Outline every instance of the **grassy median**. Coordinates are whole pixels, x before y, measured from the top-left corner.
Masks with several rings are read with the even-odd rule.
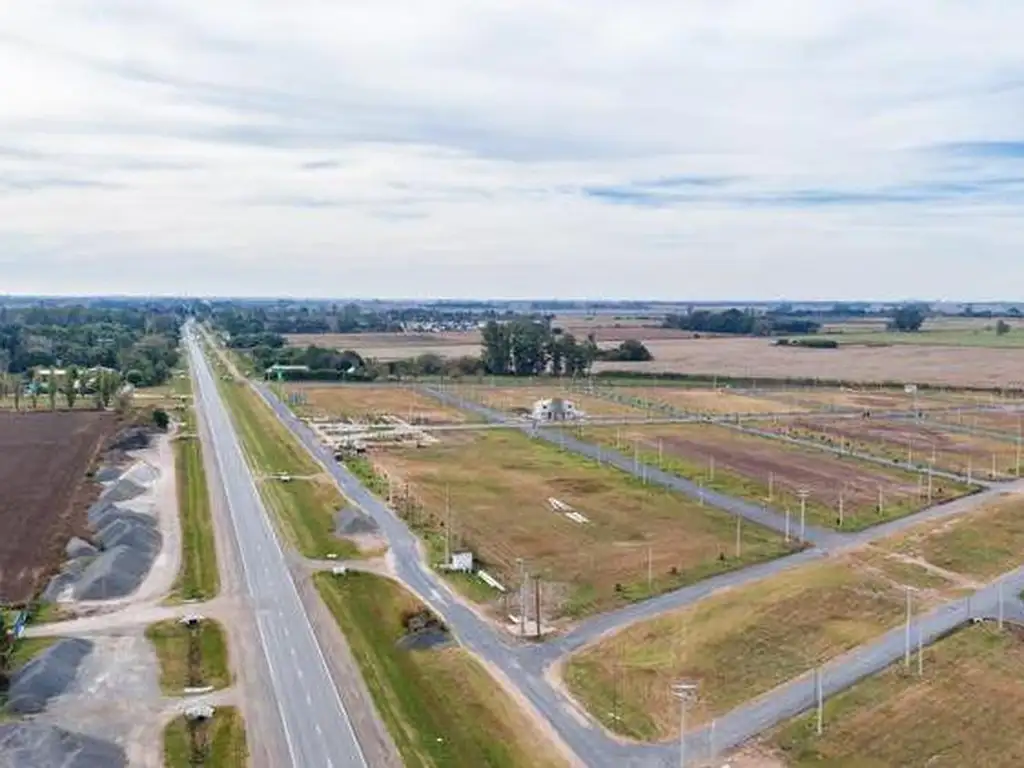
[[[245,768],[248,764],[248,750],[243,719],[237,709],[230,707],[216,708],[213,718],[207,721],[190,724],[182,717],[175,718],[166,728],[164,734],[164,768],[191,768],[199,764],[210,768]]]
[[[182,560],[180,570],[173,588],[173,597],[182,600],[207,600],[215,596],[219,589],[219,582],[208,483],[204,467],[201,444],[196,436],[188,435],[174,442],[178,502],[182,533]]]
[[[537,732],[536,725],[469,654],[452,643],[417,650],[406,646],[406,620],[425,609],[412,595],[390,580],[364,573],[350,573],[341,578],[323,572],[315,577],[317,588],[345,635],[378,711],[387,726],[407,767],[461,768],[530,766],[552,767],[565,765]]]
[[[218,623],[209,619],[204,619],[194,628],[184,625],[174,618],[151,625],[146,629],[146,636],[153,644],[159,660],[161,689],[168,695],[179,695],[187,688],[197,688],[204,687],[223,688],[231,683],[226,642],[223,631]]]

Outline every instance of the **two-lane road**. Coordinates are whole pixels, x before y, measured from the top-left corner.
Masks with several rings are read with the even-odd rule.
[[[217,389],[217,385],[194,328],[188,328],[185,338],[196,389],[195,400],[198,414],[207,426],[211,441],[206,448],[212,451],[223,488],[236,545],[244,573],[244,583],[253,606],[260,645],[265,656],[291,766],[295,768],[367,768],[367,764],[298,593],[283,552],[247,465],[235,430]]]

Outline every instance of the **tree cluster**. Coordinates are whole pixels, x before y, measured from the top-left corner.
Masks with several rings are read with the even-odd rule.
[[[812,334],[820,331],[820,323],[811,320],[795,318],[784,314],[771,314],[759,315],[752,312],[735,309],[729,309],[722,311],[696,310],[683,315],[669,314],[664,320],[663,327],[706,333],[765,336],[776,334]]]
[[[581,344],[573,335],[551,327],[549,322],[526,318],[519,318],[506,322],[489,321],[484,327],[481,359],[485,373],[496,375],[534,376],[549,372],[553,375],[586,375],[600,353],[592,336]]]
[[[888,330],[899,332],[916,332],[920,330],[927,317],[927,308],[921,305],[904,305],[896,308],[888,325]]]

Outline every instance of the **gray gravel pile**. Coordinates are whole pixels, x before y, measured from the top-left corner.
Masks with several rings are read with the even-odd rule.
[[[126,754],[120,746],[94,738],[34,722],[16,722],[7,724],[0,724],[0,768],[120,768],[127,765]]]
[[[86,600],[113,599],[128,596],[141,585],[162,547],[162,535],[150,504],[139,498],[159,478],[158,470],[138,460],[111,480],[97,502],[87,512],[88,525],[93,532],[94,546],[81,539],[72,539],[65,548],[69,559],[43,592],[42,599],[50,602],[69,599]]]
[[[44,710],[48,701],[66,690],[74,680],[80,664],[92,650],[93,645],[89,640],[69,638],[60,640],[37,656],[12,676],[9,684],[7,709],[16,714],[35,714]]]
[[[379,531],[379,527],[373,519],[358,509],[344,508],[335,513],[335,535],[342,536],[349,536],[363,534],[374,534]]]
[[[135,451],[144,449],[149,447],[151,439],[151,430],[144,427],[134,427],[124,430],[110,446],[110,450],[115,451]]]

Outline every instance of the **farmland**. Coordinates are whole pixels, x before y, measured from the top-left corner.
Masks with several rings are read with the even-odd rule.
[[[115,415],[96,412],[76,412],[50,413],[0,413],[0,489],[0,530],[0,601],[19,602],[30,599],[49,572],[59,564],[65,543],[70,536],[85,531],[85,508],[95,491],[85,476],[91,463],[107,437],[116,429]]]
[[[630,627],[570,657],[563,674],[572,694],[609,728],[631,737],[646,740],[662,739],[678,735],[678,709],[670,685],[680,679],[692,679],[699,684],[697,701],[690,707],[690,723],[705,722],[881,634],[900,623],[905,614],[905,584],[919,589],[924,607],[953,594],[954,585],[917,566],[891,560],[876,553],[852,553],[838,559],[813,564],[743,587],[720,592],[687,608]]]
[[[388,386],[314,384],[288,384],[285,390],[286,396],[299,399],[295,409],[302,416],[322,416],[372,422],[383,416],[394,416],[416,424],[443,424],[460,423],[467,420],[467,415],[456,409],[439,404],[436,400],[405,387]]]
[[[654,466],[704,484],[706,488],[796,512],[800,507],[799,491],[807,490],[807,522],[836,528],[841,496],[843,503],[843,530],[856,530],[901,517],[928,505],[927,490],[916,474],[857,460],[709,424],[668,424],[613,427],[585,427],[577,432],[582,439],[612,447]],[[931,503],[949,500],[969,491],[966,485],[942,479],[932,484]]]
[[[736,519],[677,494],[642,484],[632,477],[531,439],[516,431],[490,431],[485,433],[450,435],[439,445],[412,451],[392,451],[372,454],[376,467],[391,477],[399,494],[407,490],[415,500],[415,510],[406,512],[412,524],[436,535],[444,531],[447,494],[450,500],[454,544],[469,546],[492,574],[507,584],[517,584],[518,557],[529,571],[540,576],[546,584],[545,605],[554,616],[574,616],[597,611],[782,554],[788,548],[778,535],[753,524],[743,523],[740,558],[734,553]],[[579,523],[549,508],[551,497],[567,503],[590,520]]]
[[[1019,451],[1012,441],[954,431],[928,420],[897,420],[850,418],[827,420],[796,417],[780,421],[776,424],[763,424],[764,428],[794,437],[813,440],[835,447],[845,447],[893,461],[910,462],[922,467],[932,464],[937,469],[964,474],[970,469],[973,477],[997,479],[1016,477]]]
[[[909,674],[899,663],[829,699],[824,706],[824,733],[817,736],[813,715],[805,715],[788,722],[764,740],[791,766],[851,765],[850,756],[857,755],[857,765],[950,768],[969,765],[1009,768],[1024,762],[1024,751],[1018,726],[1024,714],[1024,637],[1017,626],[1000,630],[995,624],[967,626],[925,650],[924,677]]]

